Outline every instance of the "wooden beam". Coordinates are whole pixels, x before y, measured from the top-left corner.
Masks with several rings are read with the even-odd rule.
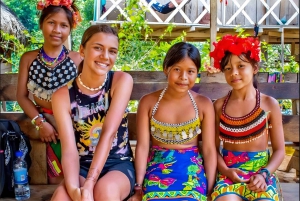
[[[297,115],[283,115],[283,124],[285,139],[285,141],[292,142],[299,142],[299,116]],[[26,134],[28,134],[32,133],[35,129],[33,125],[31,124],[31,120],[23,113],[1,113],[1,118],[14,120],[18,122],[20,126],[22,131]],[[128,116],[128,122],[129,136],[130,140],[136,140],[136,113],[129,113]],[[30,138],[32,137],[31,135]]]
[[[284,36],[286,38],[298,38],[299,41],[299,33],[286,33],[285,31]],[[281,37],[281,33],[279,32],[275,32],[272,31],[268,32],[268,35],[271,36],[279,37],[280,38]]]
[[[210,3],[210,50],[213,51],[214,49],[213,42],[216,42],[217,32],[217,10],[218,12],[217,5],[217,0],[211,0]],[[210,64],[212,67],[213,65],[213,60],[211,57]]]

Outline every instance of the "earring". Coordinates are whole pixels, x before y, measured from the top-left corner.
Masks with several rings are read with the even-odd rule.
[[[80,55],[80,59],[83,60],[85,58],[81,56]]]

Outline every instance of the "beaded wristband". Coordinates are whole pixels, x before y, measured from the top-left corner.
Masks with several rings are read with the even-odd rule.
[[[40,117],[43,118],[44,118],[42,114],[40,114],[36,116],[31,120],[31,122],[34,126],[35,125],[36,119]]]
[[[263,168],[259,170],[258,173],[259,174],[261,174],[265,179],[266,183],[267,181],[271,175],[268,169],[267,168]],[[263,174],[264,172],[266,175],[266,176],[265,178]]]
[[[141,184],[135,183],[134,186],[136,187],[140,187],[141,189],[142,185]]]
[[[45,118],[43,118],[38,125],[35,126],[36,130],[40,130],[40,128],[44,128],[40,125],[42,125],[42,123],[46,122]]]

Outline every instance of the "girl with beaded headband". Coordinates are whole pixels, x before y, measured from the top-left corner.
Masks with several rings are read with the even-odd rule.
[[[107,25],[92,25],[84,32],[80,47],[80,55],[84,58],[79,67],[79,76],[67,85],[59,89],[53,94],[52,103],[55,119],[57,123],[59,133],[63,133],[60,137],[62,145],[62,163],[65,179],[63,183],[57,188],[52,198],[53,201],[83,200],[87,201],[98,200],[123,200],[127,198],[134,187],[135,177],[135,173],[132,158],[132,151],[128,139],[128,123],[127,116],[128,112],[127,107],[130,97],[133,85],[132,77],[127,73],[119,71],[112,71],[118,52],[119,41],[116,30]]]
[[[199,201],[210,200],[210,195],[215,181],[217,160],[217,154],[215,149],[214,122],[214,114],[213,105],[210,99],[191,90],[195,83],[201,63],[200,58],[200,54],[197,48],[190,43],[181,42],[172,46],[167,53],[163,63],[163,70],[167,78],[168,83],[166,88],[146,95],[140,99],[137,114],[137,143],[135,155],[136,181],[134,197],[133,195],[130,201],[143,200],[190,200]],[[200,133],[202,135],[203,155],[199,153],[198,144],[200,137]],[[150,140],[152,144],[150,148]]]
[[[30,119],[36,130],[36,137],[47,144],[47,172],[49,184],[57,184],[62,180],[63,174],[60,162],[60,149],[59,136],[56,129],[52,111],[51,98],[54,91],[63,86],[76,77],[77,73],[77,67],[81,61],[79,53],[68,50],[63,44],[67,39],[71,31],[80,20],[80,16],[77,8],[71,0],[50,0],[43,2],[39,1],[36,8],[42,11],[39,20],[39,25],[44,37],[44,41],[43,46],[39,49],[27,52],[23,54],[20,61],[17,94],[17,98],[18,102],[26,114]],[[33,101],[29,98],[29,94],[33,94]]]
[[[278,102],[273,98],[260,92],[257,87],[254,77],[258,72],[259,68],[258,64],[260,51],[260,43],[256,38],[225,35],[221,40],[214,44],[215,48],[210,54],[214,61],[214,66],[222,71],[227,82],[232,88],[228,95],[215,101],[214,103],[216,122],[216,145],[218,152],[218,170],[217,181],[212,194],[212,199],[217,201],[268,200],[279,201],[279,192],[274,173],[281,163],[284,157],[284,139],[282,123],[282,116]],[[269,137],[270,138],[273,152],[271,157],[267,149]],[[220,144],[222,140],[223,147],[220,151]]]

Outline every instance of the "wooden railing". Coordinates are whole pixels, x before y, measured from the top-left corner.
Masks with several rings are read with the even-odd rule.
[[[256,22],[261,28],[267,27],[280,28],[284,27],[287,28],[299,28],[299,0],[226,0],[221,1],[217,0],[183,0],[181,4],[178,5],[175,0],[171,0],[176,7],[176,9],[168,14],[161,14],[152,9],[151,5],[152,5],[154,1],[163,4],[167,4],[170,0],[153,0],[149,3],[145,0],[140,0],[138,5],[141,9],[146,7],[147,11],[145,13],[148,24],[166,24],[171,23],[179,25],[185,25],[201,27],[209,27],[207,20],[209,18],[210,8],[210,1],[217,1],[217,23],[219,28],[234,27],[239,24],[243,27],[253,27]],[[96,13],[94,21],[98,22],[113,21],[118,21],[118,15],[121,14],[125,21],[131,21],[124,11],[126,4],[126,0],[106,0],[106,12],[101,15],[100,12],[100,0],[95,0],[95,4],[94,13]]]

